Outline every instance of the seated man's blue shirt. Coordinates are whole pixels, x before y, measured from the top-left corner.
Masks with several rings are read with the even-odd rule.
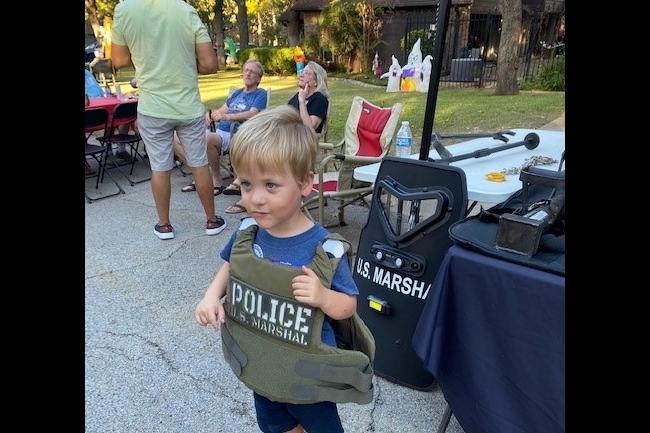
[[[264,229],[258,228],[253,245],[253,252],[257,257],[264,258],[273,262],[298,267],[310,264],[315,255],[318,245],[329,232],[319,224],[315,225],[302,234],[286,238],[278,238],[271,235]],[[340,260],[332,281],[332,290],[355,296],[360,294],[352,276],[349,262],[347,256]],[[336,347],[334,332],[329,317],[325,316],[322,329],[321,339],[326,344]],[[231,250],[238,231],[235,231],[220,253],[221,258],[226,261],[230,261]]]
[[[259,88],[252,92],[246,93],[243,88],[236,91],[227,99],[226,104],[228,108],[228,114],[248,111],[252,108],[257,108],[260,112],[266,108],[267,100],[267,93],[265,89],[261,89]],[[230,127],[231,121],[223,120],[218,123],[218,129],[223,131],[230,132]]]

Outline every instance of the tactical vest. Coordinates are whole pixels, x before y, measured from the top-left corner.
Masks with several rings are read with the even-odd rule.
[[[224,305],[227,317],[221,332],[224,357],[240,380],[254,391],[274,401],[301,404],[328,401],[338,403],[353,402],[364,404],[372,402],[373,390],[372,380],[373,374],[372,362],[375,352],[374,337],[357,314],[346,320],[331,320],[338,347],[329,346],[321,341],[321,328],[325,317],[321,309],[297,302],[292,293],[291,281],[295,276],[303,274],[301,268],[275,263],[255,256],[251,250],[258,225],[252,225],[239,231],[232,248],[230,259],[230,276]],[[308,266],[316,273],[325,287],[329,288],[339,260],[342,256],[331,258],[319,242],[316,255]],[[326,238],[340,240],[346,253],[350,245],[338,235],[331,234]]]

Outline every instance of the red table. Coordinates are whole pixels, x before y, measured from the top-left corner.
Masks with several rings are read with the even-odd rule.
[[[116,96],[109,97],[95,97],[89,99],[90,104],[84,108],[89,109],[103,107],[107,109],[109,113],[109,117],[108,122],[110,126],[112,119],[112,117],[115,108],[118,104],[125,103],[137,103],[138,101],[137,97],[125,97],[119,98]]]

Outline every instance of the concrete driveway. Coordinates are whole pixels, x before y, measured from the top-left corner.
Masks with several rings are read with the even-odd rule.
[[[239,382],[223,360],[219,333],[199,326],[194,322],[193,311],[221,262],[218,253],[238,223],[241,215],[225,215],[223,209],[237,200],[236,196],[220,196],[216,198],[217,211],[225,217],[229,227],[218,236],[209,237],[204,234],[204,216],[196,193],[181,193],[179,189],[190,181],[175,170],[172,175],[172,201],[171,220],[176,230],[176,239],[161,242],[152,232],[156,217],[149,181],[132,187],[115,172],[126,194],[85,205],[85,361],[86,433],[174,433],[258,432],[251,391]],[[346,432],[414,433],[435,432],[446,405],[440,389],[429,392],[412,390],[375,377],[375,398],[369,405],[343,404],[338,406]],[[353,205],[346,211],[348,226],[336,229],[356,245],[367,215],[367,209]],[[453,416],[447,432],[454,433],[464,432]],[[106,179],[101,188],[108,191],[114,186]],[[147,174],[143,168],[135,176]]]

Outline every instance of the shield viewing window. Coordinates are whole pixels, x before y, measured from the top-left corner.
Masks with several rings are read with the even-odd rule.
[[[380,181],[375,198],[378,202],[381,223],[387,238],[395,242],[401,242],[419,233],[426,234],[426,228],[432,225],[437,225],[445,220],[450,206],[449,196],[444,188],[430,187],[407,188],[396,181],[391,177],[386,177]]]

